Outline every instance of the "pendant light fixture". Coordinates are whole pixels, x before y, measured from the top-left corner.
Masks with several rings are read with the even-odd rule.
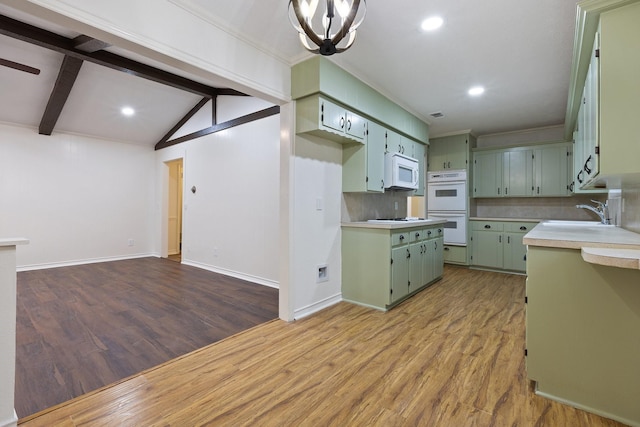
[[[307,50],[327,56],[342,52],[352,46],[356,36],[356,30],[362,22],[366,13],[366,0],[328,0],[320,2],[326,4],[325,12],[317,13],[319,0],[289,0],[289,18],[293,26],[299,33],[300,41]]]

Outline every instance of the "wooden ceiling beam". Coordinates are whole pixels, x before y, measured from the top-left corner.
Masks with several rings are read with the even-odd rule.
[[[75,82],[83,62],[81,59],[69,56],[65,56],[59,72],[58,76],[39,126],[39,134],[44,135],[51,135]]]
[[[104,49],[111,46],[110,44],[97,39],[95,39],[85,35],[79,35],[73,39],[74,43],[74,47],[79,50],[86,52],[93,52]]]
[[[239,92],[228,89],[218,89],[130,59],[102,50],[87,52],[77,48],[74,40],[13,19],[0,14],[0,34],[27,42],[85,61],[90,62],[130,74],[202,96],[211,98],[218,95],[221,90],[227,94],[245,95]]]
[[[155,145],[156,149],[167,141],[176,132],[207,103],[212,99],[204,97],[200,100],[198,104],[191,109],[179,122],[162,137],[160,141]],[[215,98],[211,101],[215,104]]]
[[[215,124],[208,128],[203,129],[199,131],[191,133],[175,139],[156,144],[155,149],[156,151],[167,147],[185,142],[224,130],[274,115],[279,114],[280,112],[280,106],[276,105],[266,109],[233,119],[219,124]]]

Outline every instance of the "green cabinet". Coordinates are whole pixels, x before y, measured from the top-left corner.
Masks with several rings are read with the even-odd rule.
[[[479,267],[519,272],[526,272],[526,247],[522,242],[523,236],[535,226],[536,222],[487,221],[477,220],[471,220],[471,248],[472,252],[471,265]]]
[[[377,228],[351,227],[343,227],[342,234],[342,297],[348,301],[384,310],[390,308],[402,300],[439,279],[443,273],[443,228],[439,226],[424,226],[393,230]]]
[[[464,246],[448,245],[444,244],[443,251],[444,263],[452,264],[465,265],[469,265],[468,256],[468,247]]]
[[[296,101],[296,132],[311,134],[342,143],[356,142],[360,143],[364,143],[366,137],[368,121],[361,116],[348,110],[347,108],[343,106],[328,100],[320,96],[315,95]]]
[[[486,152],[475,152],[473,156],[474,157],[473,180],[473,197],[502,197],[502,182],[503,176],[502,167],[503,157],[501,151],[488,151]]]
[[[469,152],[472,145],[474,145],[473,137],[468,134],[459,134],[431,139],[429,142],[428,161],[428,171],[439,171],[451,169],[467,169],[469,160]]]
[[[531,196],[533,193],[533,161],[534,157],[531,149],[515,149],[506,151],[502,153],[502,196],[507,197],[514,197]]]
[[[343,177],[342,186],[343,192],[373,192],[380,193],[384,192],[384,171],[385,139],[386,129],[374,122],[369,122],[367,136],[364,144],[360,144],[354,143],[345,145],[342,152],[343,158],[343,166],[342,171]]]
[[[427,143],[429,138],[427,123],[407,111],[326,58],[318,55],[292,66],[291,75],[291,89],[292,99],[299,100],[313,95],[322,94],[329,98],[347,106],[352,110],[368,118],[376,121],[413,139]]]
[[[391,251],[391,278],[389,300],[390,305],[405,297],[409,292],[410,270],[410,249],[408,243],[408,233],[395,233],[392,237],[393,245]]]
[[[570,153],[571,148],[569,144],[562,143],[539,147],[534,150],[534,180],[535,196],[542,196],[546,197],[570,195],[570,178],[569,171],[572,165]]]
[[[505,149],[481,150],[473,152],[474,165],[473,174],[473,197],[479,198],[488,197],[547,197],[566,196],[570,195],[570,170],[572,166],[571,149],[571,143],[555,143],[532,146],[514,147]]]
[[[580,249],[571,249],[529,245],[526,290],[526,361],[527,377],[536,382],[536,390],[541,394],[619,421],[627,425],[640,425],[640,369],[638,365],[640,350],[640,270],[590,264],[583,260]]]
[[[607,188],[621,188],[622,184],[637,185],[640,181],[640,146],[636,127],[640,86],[638,79],[640,69],[640,1],[608,1],[604,0],[596,2],[579,2],[574,56],[571,73],[571,81],[568,107],[565,123],[565,136],[569,137],[582,124],[575,144],[581,146],[574,151],[580,155],[575,161],[574,175],[577,186],[584,189]]]

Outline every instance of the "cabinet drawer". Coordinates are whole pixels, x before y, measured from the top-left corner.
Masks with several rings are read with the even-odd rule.
[[[409,235],[409,242],[412,242],[411,243],[424,240],[426,238],[427,234],[426,230],[422,229],[414,229],[407,232]]]
[[[410,240],[410,236],[409,231],[406,231],[402,232],[397,232],[393,233],[391,237],[392,245],[393,246],[408,244]]]
[[[467,264],[467,247],[458,246],[454,246],[444,245],[443,250],[444,262],[449,263],[463,264]]]
[[[538,223],[536,222],[508,222],[504,224],[504,231],[509,232],[516,232],[527,233],[533,229]]]
[[[481,230],[490,231],[503,231],[503,223],[495,221],[471,221],[471,226],[472,230],[483,231]]]

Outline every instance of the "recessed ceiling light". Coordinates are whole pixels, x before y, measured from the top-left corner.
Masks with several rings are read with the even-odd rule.
[[[433,16],[424,20],[421,25],[421,28],[425,31],[432,31],[437,29],[441,27],[443,23],[443,19],[441,17],[437,16]]]
[[[485,90],[484,87],[480,86],[475,86],[471,88],[470,88],[468,92],[469,95],[474,96],[478,96],[484,93]]]
[[[121,113],[126,116],[132,116],[135,114],[135,110],[131,107],[124,107],[121,109]]]

